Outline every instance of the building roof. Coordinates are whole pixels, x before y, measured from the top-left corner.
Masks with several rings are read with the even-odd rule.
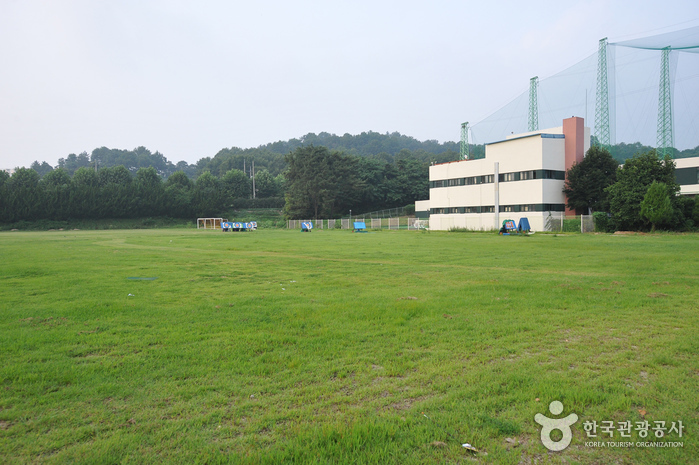
[[[562,134],[538,133],[528,134],[517,136],[502,140],[488,143],[484,145],[492,145],[510,141],[527,138],[532,137],[536,137],[538,136],[542,138],[563,139],[566,137]]]

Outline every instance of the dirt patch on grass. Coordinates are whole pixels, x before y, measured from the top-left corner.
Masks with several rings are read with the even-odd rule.
[[[68,319],[63,317],[53,318],[55,317],[49,317],[44,319],[36,317],[30,317],[23,319],[19,319],[20,323],[24,323],[33,326],[38,326],[53,327],[61,325],[68,323]]]
[[[387,410],[400,411],[408,410],[412,407],[414,403],[423,401],[428,399],[430,396],[419,396],[421,397],[409,398],[403,399],[397,402],[392,403],[384,407],[383,410]]]
[[[669,295],[664,293],[652,293],[647,295],[649,296],[647,297],[654,298],[664,298],[669,297]]]

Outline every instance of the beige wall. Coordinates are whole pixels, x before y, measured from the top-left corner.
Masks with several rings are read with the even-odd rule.
[[[504,219],[513,219],[518,225],[520,219],[524,217],[528,218],[531,227],[533,231],[544,231],[546,220],[548,216],[548,212],[500,212],[498,222],[496,226],[494,213],[472,214],[450,214],[430,215],[429,228],[433,230],[447,230],[455,228],[464,228],[472,230],[496,230],[500,228]],[[562,213],[554,212],[553,216],[558,219]]]
[[[511,136],[507,140],[487,145],[485,159],[459,161],[430,166],[429,181],[488,175],[494,175],[494,165],[498,162],[500,174],[543,169],[561,171],[565,171],[565,138],[542,138],[541,134],[563,134],[563,127],[558,127],[545,130]],[[548,212],[501,212],[497,213],[430,214],[430,229],[443,230],[454,228],[462,228],[486,230],[498,229],[504,219],[512,219],[518,222],[523,217],[527,217],[533,230],[544,230]],[[565,197],[563,193],[564,180],[535,179],[499,183],[499,205],[513,205],[549,203],[554,204],[565,204]],[[495,204],[495,183],[458,186],[435,188],[430,189],[429,208],[437,208],[487,206]],[[585,153],[589,148],[590,127],[584,127],[585,140],[584,147]]]

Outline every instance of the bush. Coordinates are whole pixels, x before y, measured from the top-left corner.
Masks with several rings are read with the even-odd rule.
[[[615,232],[614,224],[609,213],[603,212],[594,212],[593,214],[595,229],[596,232],[612,233]]]

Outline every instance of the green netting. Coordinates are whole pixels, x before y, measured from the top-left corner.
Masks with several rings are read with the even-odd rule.
[[[699,54],[699,27],[635,40],[608,44],[607,48],[609,111],[611,143],[639,143],[652,147],[656,145],[661,58],[662,49],[670,45],[670,76],[672,95],[674,146],[679,150],[692,149],[699,146]],[[593,135],[600,130],[594,127],[597,86],[597,73],[598,53],[596,52],[574,65],[550,77],[540,80],[538,94],[539,128],[543,129],[561,126],[562,119],[574,116],[583,117],[592,129]],[[518,97],[483,120],[471,126],[471,140],[475,145],[502,140],[511,134],[527,132],[529,101],[529,90],[523,82],[523,91]]]
[[[685,29],[642,38],[613,43],[613,45],[652,50],[661,50],[669,46],[674,50],[680,50],[691,53],[699,53],[699,26]]]

